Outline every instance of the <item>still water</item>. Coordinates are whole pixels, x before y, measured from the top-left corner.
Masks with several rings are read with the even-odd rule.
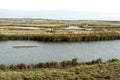
[[[115,58],[120,59],[120,40],[116,40],[114,41],[104,41],[86,42],[68,42],[54,43],[46,42],[28,41],[4,41],[0,42],[0,64],[15,64],[24,63],[29,64],[33,63],[46,62],[55,61],[59,62],[65,60],[70,60],[74,58],[77,58],[79,62],[83,62],[90,61],[96,59],[101,58],[105,61],[109,59]],[[32,47],[24,48],[26,47],[20,48],[14,48],[14,46],[38,46],[36,47]]]

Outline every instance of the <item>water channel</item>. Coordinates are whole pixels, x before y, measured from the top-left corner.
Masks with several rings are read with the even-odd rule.
[[[77,58],[79,62],[84,62],[94,60],[100,58],[101,58],[105,61],[109,59],[115,58],[120,59],[120,40],[116,40],[112,41],[104,41],[86,42],[60,42],[56,43],[46,42],[28,41],[0,41],[0,64],[17,64],[21,63],[30,64],[34,63],[33,64],[41,62],[48,62],[55,61],[59,62],[65,60],[70,60],[74,58]]]

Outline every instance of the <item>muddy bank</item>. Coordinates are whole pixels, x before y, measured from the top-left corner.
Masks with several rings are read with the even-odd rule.
[[[13,48],[32,48],[37,47],[39,46],[13,46]]]

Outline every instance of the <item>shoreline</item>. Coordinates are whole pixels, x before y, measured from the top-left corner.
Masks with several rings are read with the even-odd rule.
[[[0,71],[7,71],[12,70],[12,71],[16,70],[14,71],[25,70],[31,70],[29,71],[33,70],[46,69],[65,69],[73,67],[75,67],[83,65],[89,65],[87,66],[91,65],[95,65],[96,63],[96,65],[101,64],[103,64],[115,62],[120,62],[119,59],[111,59],[104,62],[103,61],[101,58],[94,60],[86,62],[79,62],[78,63],[77,58],[75,58],[71,60],[67,60],[60,62],[54,62],[56,61],[42,63],[42,62],[34,64],[23,64],[25,63],[15,64],[14,65],[12,64],[7,65],[1,64],[0,65]]]

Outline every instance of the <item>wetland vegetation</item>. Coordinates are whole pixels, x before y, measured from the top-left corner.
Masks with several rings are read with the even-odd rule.
[[[28,65],[26,66],[25,64],[11,65],[10,66],[0,65],[0,79],[5,80],[17,80],[15,79],[20,80],[119,80],[120,78],[120,72],[119,74],[120,68],[120,61],[116,60],[118,59],[113,59],[108,61],[104,63],[103,63],[101,59],[94,60],[90,62],[82,63],[77,63],[77,59],[73,59],[72,61],[64,61],[60,63],[53,62],[47,63],[41,63],[34,65],[36,64]],[[7,74],[7,78],[6,76]]]
[[[112,40],[120,40],[120,22],[110,21],[95,21],[75,20],[77,21],[69,20],[52,20],[46,19],[48,20],[32,19],[1,19],[0,22],[0,42],[5,41],[14,40],[30,40],[35,41],[54,42],[74,42],[89,41],[93,41]],[[25,63],[17,64],[13,64],[8,65],[2,64],[0,66],[0,80],[120,80],[120,63],[119,59],[111,59],[104,62],[101,58],[100,58],[96,60],[85,62],[78,62],[76,58],[71,60],[56,62],[58,61],[48,62],[42,62],[34,64],[23,64]],[[25,48],[38,47],[36,46],[25,46],[27,45],[19,46],[14,46],[12,45],[15,49],[20,48]],[[81,29],[65,29],[69,27],[70,26],[76,26]],[[16,26],[19,27],[28,27],[28,28],[15,28]],[[35,28],[33,29],[29,29],[29,26],[30,27]],[[6,50],[5,46],[2,47]],[[2,49],[0,53],[4,52],[3,51]],[[68,52],[66,55],[69,54]],[[97,51],[96,54],[98,54]],[[0,55],[3,56],[3,54]],[[105,53],[108,54],[110,53]]]
[[[1,29],[0,34],[0,40],[34,40],[41,41],[58,42],[70,42],[87,41],[110,40],[116,40],[120,39],[120,24],[118,23],[111,22],[93,21],[64,21],[60,20],[56,21],[52,20],[45,21],[37,20],[21,20],[17,19],[19,20],[0,20],[0,25]],[[77,26],[81,28],[79,29],[66,29],[64,28],[68,27],[71,26]],[[12,27],[11,29],[11,26],[28,27],[27,29],[18,28]],[[44,28],[45,29],[35,29],[31,30],[31,28],[29,30],[29,27]],[[88,29],[91,28],[93,29]]]

